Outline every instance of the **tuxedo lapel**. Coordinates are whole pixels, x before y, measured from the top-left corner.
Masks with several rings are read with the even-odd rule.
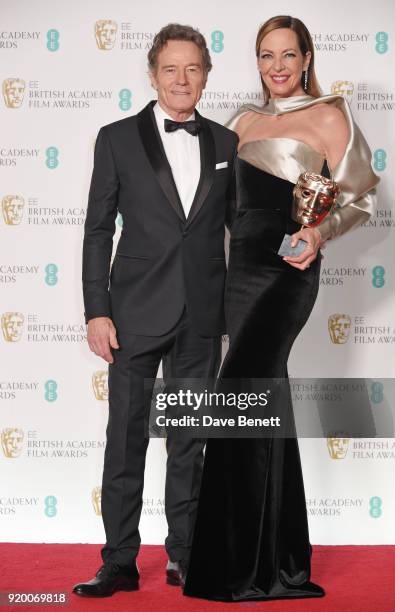
[[[207,121],[195,110],[196,119],[200,121],[201,127],[199,134],[199,140],[201,169],[200,178],[193,202],[187,220],[187,226],[191,223],[203,205],[207,197],[213,183],[215,170],[215,161],[216,157],[215,146],[215,142],[211,130]]]
[[[155,175],[167,199],[179,217],[185,222],[186,219],[183,207],[175,184],[170,165],[167,159],[158,129],[153,111],[154,102],[150,102],[137,116],[139,134],[148,159],[153,169]]]

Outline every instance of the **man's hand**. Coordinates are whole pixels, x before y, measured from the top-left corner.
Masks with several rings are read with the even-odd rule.
[[[321,239],[321,235],[317,229],[313,228],[304,228],[292,235],[291,242],[291,246],[293,247],[297,245],[299,239],[305,240],[307,244],[303,252],[299,256],[295,257],[289,256],[282,258],[291,265],[301,270],[304,270],[310,266],[311,262],[316,259],[319,248],[323,245],[324,241]]]
[[[118,349],[119,347],[117,340],[115,327],[112,321],[109,317],[95,317],[97,318],[90,319],[88,323],[88,328],[87,339],[90,350],[109,363],[113,363],[114,360],[111,352],[111,348]]]

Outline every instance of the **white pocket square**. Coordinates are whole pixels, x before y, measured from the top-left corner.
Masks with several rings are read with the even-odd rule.
[[[216,170],[224,168],[227,168],[228,166],[228,162],[226,161],[218,163],[217,163],[215,167]]]

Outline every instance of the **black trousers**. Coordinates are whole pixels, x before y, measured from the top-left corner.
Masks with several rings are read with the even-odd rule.
[[[217,375],[221,358],[221,337],[204,338],[196,334],[192,328],[186,310],[174,329],[160,337],[125,334],[118,335],[119,350],[113,351],[114,363],[109,365],[109,414],[102,486],[102,515],[107,541],[101,552],[103,560],[128,566],[137,555],[141,541],[138,527],[141,513],[146,453],[149,440],[146,436],[145,425],[149,403],[146,399],[147,388],[144,391],[144,379],[155,379],[162,359],[164,381],[170,378],[213,378]],[[204,440],[196,439],[185,440],[171,437],[167,439],[167,465],[165,495],[165,509],[168,526],[168,535],[164,545],[171,561],[188,561],[196,513],[203,463]]]

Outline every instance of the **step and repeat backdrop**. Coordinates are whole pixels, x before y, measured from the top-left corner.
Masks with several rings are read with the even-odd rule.
[[[274,14],[268,3],[201,0],[197,3],[113,0],[96,0],[60,2],[22,0],[12,3],[0,0],[0,41],[1,121],[0,144],[1,256],[0,261],[1,317],[0,424],[1,440],[0,539],[18,542],[104,542],[101,515],[101,481],[108,407],[106,363],[88,351],[81,288],[81,249],[95,139],[100,126],[139,112],[154,95],[147,73],[147,54],[154,36],[163,25],[175,21],[197,27],[207,38],[214,65],[198,108],[201,113],[223,125],[243,103],[263,101],[253,48],[258,27]],[[395,8],[391,0],[370,2],[332,0],[328,5],[303,0],[274,3],[276,14],[293,14],[306,22],[315,43],[317,73],[323,92],[344,94],[372,149],[374,169],[381,178],[377,212],[366,225],[329,245],[324,252],[320,294],[311,318],[295,344],[289,363],[290,377],[367,377],[377,411],[386,397],[385,379],[394,377],[395,318],[394,297],[395,178],[393,173],[395,128],[394,26]],[[379,438],[300,439],[312,543],[320,544],[395,544],[393,475],[395,464],[395,445],[390,421]],[[162,543],[166,533],[163,496],[166,456],[164,439],[153,439],[148,450],[141,529],[143,543]],[[118,240],[123,222],[119,215],[114,242]],[[304,393],[322,392],[306,387]]]

